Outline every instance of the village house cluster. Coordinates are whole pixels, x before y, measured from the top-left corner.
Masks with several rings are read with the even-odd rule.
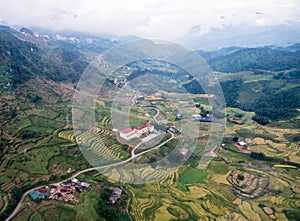
[[[60,183],[60,184],[42,187],[32,191],[29,193],[30,197],[34,200],[43,200],[47,198],[49,199],[53,199],[61,201],[69,202],[73,202],[77,203],[78,201],[75,197],[75,192],[81,193],[84,190],[89,190],[92,188],[91,184],[90,184],[86,182],[82,182],[75,178],[72,178],[72,179],[65,182]]]

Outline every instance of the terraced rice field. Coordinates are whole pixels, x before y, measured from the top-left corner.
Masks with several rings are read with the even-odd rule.
[[[172,182],[169,178],[170,172],[165,170],[153,169],[152,167],[148,166],[136,166],[136,168],[134,164],[130,164],[123,168],[113,169],[106,169],[103,171],[101,171],[101,173],[112,180],[117,181],[121,181],[119,180],[122,176],[122,182],[134,183],[153,182],[153,181],[160,180],[168,179],[168,183]]]
[[[295,137],[300,134],[300,130],[295,128],[296,129],[287,129],[272,127],[262,126],[258,124],[254,123],[255,124],[241,126],[239,125],[231,125],[226,128],[226,133],[231,134],[236,132],[240,140],[245,140],[246,138],[250,138],[254,141],[254,145],[250,145],[252,150],[256,152],[260,152],[268,156],[272,157],[283,158],[296,163],[300,161],[300,141],[294,141],[290,138],[287,137]]]
[[[130,154],[122,150],[122,146],[115,140],[115,135],[111,132],[102,128],[96,128],[96,129],[76,134],[75,137],[73,130],[67,130],[61,131],[58,135],[58,137],[69,140],[69,141],[74,142],[76,141],[79,145],[81,150],[85,155],[88,160],[95,165],[99,165],[102,163],[106,163],[111,162],[116,160],[120,160],[125,159]],[[104,118],[106,123],[109,118]]]
[[[75,138],[74,131],[72,130],[65,130],[63,131],[62,131],[58,133],[58,137],[64,139],[68,140],[72,142],[75,142]]]
[[[101,120],[101,124],[103,127],[107,127],[111,120],[112,119],[108,116],[107,116],[103,117],[103,119]]]
[[[187,191],[176,188],[178,175],[177,172],[172,174],[162,181],[142,185],[137,189],[131,186],[126,186],[133,195],[132,199],[131,214],[138,220],[229,220],[232,211],[232,207],[224,204],[223,196],[218,193],[207,188],[202,185],[187,185]]]

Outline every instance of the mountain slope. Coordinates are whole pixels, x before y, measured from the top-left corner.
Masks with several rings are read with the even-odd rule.
[[[31,78],[37,76],[44,77],[55,81],[76,82],[79,78],[87,65],[87,62],[84,55],[77,49],[70,48],[70,49],[54,46],[50,47],[43,44],[38,44],[26,41],[9,29],[3,30],[0,29],[0,65],[1,75],[11,79],[13,84],[25,82]]]
[[[196,51],[206,60],[213,70],[221,72],[229,72],[233,73],[243,71],[254,71],[259,69],[271,71],[277,71],[288,70],[294,68],[300,69],[300,50],[298,45],[293,45],[285,48],[279,47],[275,47],[271,46],[258,48],[240,48],[236,47],[224,49],[218,51],[210,52]]]

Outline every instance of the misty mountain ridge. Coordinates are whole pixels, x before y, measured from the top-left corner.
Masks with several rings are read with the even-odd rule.
[[[231,73],[239,72],[244,71],[267,70],[272,71],[280,71],[292,69],[294,68],[299,69],[300,67],[300,44],[298,43],[285,47],[272,46],[268,46],[253,48],[243,48],[234,46],[234,47],[223,48],[219,50],[211,51],[204,51],[198,50],[197,53],[202,56],[211,67],[215,71]]]
[[[260,47],[269,45],[286,46],[294,44],[300,42],[300,23],[292,22],[287,22],[287,24],[268,26],[227,26],[223,28],[219,29],[213,29],[208,33],[200,36],[195,34],[183,37],[181,40],[184,44],[191,48],[211,51],[212,50],[217,50],[221,48],[228,47],[234,45],[240,47]]]

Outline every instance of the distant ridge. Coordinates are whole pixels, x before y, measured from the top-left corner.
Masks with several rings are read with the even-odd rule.
[[[288,70],[293,68],[300,69],[300,42],[286,47],[268,46],[265,47],[251,48],[231,47],[209,52],[203,51],[197,51],[197,53],[203,57],[208,63],[214,71],[231,73],[243,71],[267,70],[276,71]]]

